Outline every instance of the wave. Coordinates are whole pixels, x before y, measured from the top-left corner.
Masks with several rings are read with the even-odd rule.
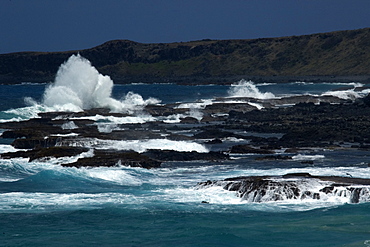
[[[309,160],[312,161],[317,160],[321,160],[325,158],[325,156],[323,155],[305,155],[299,154],[292,157],[293,160],[301,161],[305,161]]]
[[[353,83],[333,83],[328,85],[338,85],[351,86],[354,88],[341,89],[329,91],[322,93],[321,96],[332,96],[337,97],[341,99],[348,100],[353,100],[367,96],[370,92],[370,89],[364,87],[364,85],[365,84],[352,82]]]
[[[245,179],[237,178],[235,180],[211,181],[203,182],[198,185],[198,189],[210,188],[211,187],[221,187],[226,190],[235,192],[235,196],[248,203],[256,203],[280,202],[296,204],[316,201],[340,205],[347,203],[359,203],[370,202],[370,185],[335,183],[335,180],[315,178],[298,178],[294,177],[290,178],[276,177],[250,177]],[[331,178],[335,177],[327,177]]]
[[[73,140],[72,142],[66,141],[62,141],[57,145],[68,146],[74,146],[101,149],[126,150],[132,150],[141,153],[151,149],[169,150],[173,150],[183,152],[189,152],[196,151],[200,153],[206,153],[210,151],[204,146],[200,144],[194,142],[182,141],[176,141],[165,139],[134,140],[123,141],[111,140],[102,140],[94,138],[95,139],[91,139]]]
[[[354,100],[361,97],[359,93],[351,89],[352,90],[336,91],[331,91],[323,93],[322,96],[333,96],[341,99],[348,100]]]
[[[228,91],[229,97],[247,97],[259,99],[268,99],[275,98],[274,94],[270,92],[266,92],[264,93],[260,92],[258,88],[254,85],[252,81],[247,81],[243,79],[241,80],[235,84],[231,85],[231,87]]]
[[[0,123],[9,122],[17,122],[27,120],[33,118],[39,118],[38,113],[43,112],[50,110],[50,111],[53,109],[42,106],[42,105],[37,104],[33,104],[35,105],[30,106],[13,109],[11,109],[4,111],[0,112]]]
[[[105,76],[101,74],[91,65],[90,61],[82,57],[79,55],[73,55],[64,63],[60,67],[53,83],[47,86],[43,94],[41,102],[38,102],[30,97],[25,97],[24,101],[27,106],[0,112],[0,122],[10,122],[27,120],[33,118],[37,118],[39,112],[51,112],[55,111],[64,112],[78,112],[89,109],[96,108],[109,108],[112,112],[133,113],[141,110],[147,105],[160,103],[160,100],[153,98],[143,99],[142,96],[131,91],[118,100],[111,97],[113,86],[113,82],[109,76]]]
[[[139,168],[127,167],[68,168],[54,165],[58,162],[51,160],[46,163],[9,160],[1,160],[2,174],[9,168],[9,174],[17,174],[18,179],[14,180],[10,177],[1,183],[0,204],[0,211],[7,212],[17,211],[21,212],[67,210],[74,210],[84,208],[97,208],[111,206],[138,208],[144,208],[167,207],[175,209],[186,208],[186,210],[196,210],[203,207],[213,211],[220,209],[234,210],[238,206],[238,210],[285,211],[298,211],[329,207],[336,205],[342,205],[348,202],[348,197],[344,197],[345,189],[336,191],[337,195],[321,195],[321,200],[307,198],[300,200],[265,201],[261,203],[252,203],[235,196],[235,191],[227,191],[218,186],[201,189],[196,188],[196,183],[210,179],[220,180],[229,177],[251,175],[279,175],[297,172],[308,172],[321,175],[344,175],[349,173],[356,177],[370,177],[369,168],[361,167],[327,167],[323,168],[313,167],[302,168],[248,169],[230,164],[217,165],[208,163],[204,164],[193,162],[189,163],[167,164],[166,167],[150,170]],[[302,190],[316,190],[314,184],[301,184]],[[71,160],[76,158],[71,156]]]
[[[35,171],[31,168],[33,167],[25,166],[22,164],[27,161],[24,160],[26,159],[20,160],[22,159],[14,159],[10,160],[2,160],[0,164],[0,172],[1,176],[0,178],[0,182],[10,182],[17,181],[24,178],[29,176],[35,173]]]
[[[0,212],[43,212],[61,210],[95,209],[103,207],[110,204],[124,202],[129,203],[130,197],[133,204],[138,202],[132,196],[119,193],[54,193],[38,192],[34,193],[26,192],[10,192],[0,194]]]
[[[160,102],[152,98],[145,100],[139,95],[132,92],[130,92],[120,101],[112,98],[111,95],[113,86],[113,82],[110,77],[99,73],[96,68],[91,65],[90,61],[82,57],[79,55],[72,55],[65,63],[61,65],[57,73],[54,83],[47,87],[43,96],[43,104],[50,107],[60,110],[80,111],[93,108],[108,108],[115,112],[128,112],[144,106],[148,104],[155,104]]]
[[[1,154],[11,152],[15,152],[19,150],[17,149],[16,149],[12,146],[10,145],[0,144],[0,156],[1,158]]]

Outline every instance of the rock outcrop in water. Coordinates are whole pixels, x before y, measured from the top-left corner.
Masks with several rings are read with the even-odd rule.
[[[268,155],[269,160],[274,160],[275,149],[310,147],[328,147],[332,148],[350,144],[354,148],[365,148],[370,147],[370,107],[368,103],[368,97],[354,102],[341,100],[334,97],[312,97],[304,96],[291,99],[253,100],[266,107],[260,110],[254,108],[248,103],[240,103],[236,109],[232,103],[229,107],[222,106],[217,112],[217,116],[209,113],[207,108],[199,109],[206,121],[200,120],[193,122],[179,122],[175,124],[170,124],[160,120],[161,117],[170,116],[171,110],[175,114],[190,112],[188,108],[179,110],[176,105],[171,105],[158,107],[150,106],[142,110],[155,115],[159,119],[144,124],[127,124],[99,123],[91,119],[96,116],[123,118],[131,116],[126,113],[113,113],[105,109],[93,109],[75,113],[69,112],[59,112],[41,113],[39,118],[18,122],[4,123],[0,124],[0,128],[5,129],[1,138],[14,139],[12,145],[16,148],[31,150],[8,154],[3,154],[1,158],[22,157],[29,157],[31,160],[49,156],[59,157],[65,155],[74,156],[87,150],[83,149],[90,145],[99,150],[99,142],[141,140],[167,140],[203,143],[211,149],[215,145],[223,145],[223,139],[234,138],[246,141],[250,144],[239,144],[232,146],[224,146],[223,150],[216,152],[199,153],[195,151],[191,152],[183,152],[172,150],[149,150],[141,154],[126,159],[125,155],[113,154],[112,150],[108,151],[95,151],[97,161],[100,156],[100,161],[93,162],[87,158],[78,162],[72,166],[95,166],[99,165],[112,166],[116,163],[135,165],[146,167],[157,167],[160,161],[221,160],[228,159],[228,153],[250,153]],[[244,134],[240,131],[251,133],[281,133],[281,137],[266,137]],[[284,102],[298,103],[290,107],[277,107]],[[249,108],[239,107],[244,104]],[[313,101],[321,102],[314,105]]]
[[[75,157],[79,159],[72,163],[62,163],[63,166],[87,167],[125,165],[149,168],[159,167],[161,162],[202,160],[208,162],[229,160],[231,155],[246,154],[255,154],[256,162],[285,160],[294,162],[291,156],[286,155],[282,152],[299,153],[301,148],[349,148],[366,150],[370,148],[370,96],[355,100],[345,100],[332,96],[307,96],[282,98],[263,99],[247,98],[233,98],[233,103],[228,103],[228,99],[216,99],[217,103],[195,110],[182,107],[178,104],[158,105],[148,105],[132,112],[116,113],[104,108],[95,108],[78,112],[54,112],[40,113],[38,118],[18,122],[0,123],[0,129],[5,129],[0,138],[11,140],[14,147],[28,150],[2,154],[1,158],[25,157],[31,160],[42,160],[51,157]],[[129,123],[131,119],[139,116],[149,117],[146,123]],[[157,143],[165,143],[166,147],[158,147]],[[312,165],[314,161],[300,161]]]
[[[329,176],[313,176],[307,173],[297,173],[293,174],[288,174],[281,176],[255,176],[230,178],[219,181],[208,181],[199,183],[197,188],[202,189],[212,186],[221,186],[223,189],[236,192],[236,196],[249,202],[264,202],[290,200],[303,200],[307,199],[322,200],[326,200],[330,197],[346,199],[348,203],[353,203],[366,202],[370,201],[370,179]]]

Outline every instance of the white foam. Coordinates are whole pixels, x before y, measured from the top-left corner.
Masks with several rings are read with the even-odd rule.
[[[196,120],[201,120],[204,114],[196,109],[190,109],[187,114],[173,114],[165,117],[161,116],[157,117],[154,117],[148,114],[141,113],[134,116],[119,117],[113,116],[104,116],[100,115],[81,117],[69,118],[73,120],[87,119],[95,121],[101,121],[108,122],[107,124],[96,123],[99,127],[101,132],[110,132],[118,126],[115,125],[123,124],[140,124],[148,122],[162,121],[166,123],[179,123],[181,119],[188,116],[198,119]],[[109,127],[108,124],[109,123],[113,124],[115,126]]]
[[[30,166],[35,166],[35,169],[39,170],[48,169],[59,170],[64,168],[58,166],[54,166],[56,165],[67,164],[76,162],[78,159],[82,158],[93,157],[94,153],[93,149],[91,149],[86,152],[83,152],[77,155],[73,156],[65,156],[56,158],[54,157],[45,157],[38,159],[35,161],[30,163]]]
[[[154,98],[150,98],[146,100],[143,99],[141,95],[133,93],[134,92],[128,92],[123,98],[121,102],[122,104],[123,109],[124,109],[127,111],[137,111],[141,110],[147,105],[152,105],[160,103],[160,100]]]
[[[255,107],[259,110],[263,109],[265,107],[260,104],[256,103],[248,102],[248,104]]]
[[[86,119],[96,121],[100,121],[109,122],[115,124],[124,124],[139,123],[143,123],[151,121],[156,121],[157,119],[147,114],[143,114],[135,116],[118,117],[114,116],[103,116],[98,114],[98,115],[93,116],[79,117],[69,118],[72,120],[77,120]],[[101,123],[97,123],[98,125]]]
[[[352,89],[351,90],[335,91],[331,91],[323,93],[322,96],[333,96],[341,99],[348,100],[354,100],[358,98],[362,97],[360,94]]]
[[[106,123],[96,123],[98,130],[101,133],[110,133],[115,130],[120,130],[120,128],[116,125],[118,124]]]
[[[270,92],[266,92],[264,93],[260,92],[258,88],[254,85],[252,81],[247,81],[243,79],[238,82],[238,83],[231,85],[231,87],[228,92],[230,97],[247,97],[261,99],[268,99],[275,98],[274,94]]]
[[[93,194],[83,193],[34,193],[16,192],[10,193],[0,193],[0,211],[12,212],[35,211],[61,210],[70,209],[75,210],[81,208],[98,208],[107,204],[134,204],[139,201],[133,196],[120,193],[95,193]]]
[[[56,110],[61,111],[81,111],[85,109],[98,108],[108,108],[116,112],[128,112],[141,108],[146,105],[158,103],[159,101],[152,98],[145,100],[139,95],[130,92],[120,101],[112,98],[111,95],[113,86],[113,82],[109,76],[105,76],[99,73],[91,64],[88,60],[78,55],[72,55],[65,63],[60,66],[53,84],[46,88],[43,98],[43,104]]]
[[[87,139],[79,141],[77,140],[70,144],[72,146],[86,147],[93,148],[102,149],[125,150],[132,150],[141,153],[146,151],[150,149],[169,150],[173,150],[183,152],[190,152],[194,151],[202,153],[210,152],[205,146],[198,143],[186,141],[176,141],[165,139],[160,139],[138,140],[129,140],[125,141],[113,140]],[[60,145],[68,145],[68,143],[60,143]]]
[[[226,205],[230,205],[245,204],[246,202],[235,196],[235,192],[233,192],[222,189],[222,187],[218,187],[214,186],[215,187],[210,187],[203,189],[196,189],[192,187],[190,188],[184,188],[166,189],[159,191],[165,194],[162,196],[168,201],[172,202],[185,203],[194,203],[199,204],[202,202],[206,202],[211,204]]]
[[[200,144],[193,142],[180,141],[176,141],[165,139],[153,139],[149,140],[142,140],[120,141],[104,141],[103,148],[106,149],[129,150],[133,150],[137,152],[144,152],[149,149],[172,150],[186,152],[196,151],[202,153],[210,152],[207,148]]]
[[[143,183],[140,177],[135,175],[130,169],[123,169],[120,167],[111,167],[108,169],[103,167],[101,167],[90,169],[82,168],[78,171],[82,173],[87,177],[96,178],[111,182],[122,185],[129,186],[139,186]]]
[[[199,121],[202,120],[204,114],[198,109],[191,108],[188,113],[190,115],[188,116],[196,119]]]
[[[25,107],[14,109],[10,109],[3,112],[4,113],[7,115],[11,116],[11,118],[7,119],[0,119],[0,122],[17,122],[27,120],[33,118],[39,118],[38,113],[43,112],[46,110],[45,108],[41,106],[36,104],[36,105]]]
[[[176,108],[183,109],[181,108],[198,109],[204,109],[207,105],[211,105],[213,104],[213,100],[209,99],[205,100],[201,100],[197,102],[189,103],[183,103],[177,106]]]
[[[74,137],[80,135],[76,133],[69,133],[67,134],[52,134],[49,136],[62,137]]]
[[[293,160],[303,161],[306,160],[311,160],[311,161],[324,159],[326,157],[323,155],[307,155],[299,154],[292,157]]]
[[[64,130],[69,130],[76,129],[79,127],[72,121],[68,121],[70,122],[65,122],[67,123],[62,124],[61,128]]]
[[[10,145],[0,144],[0,154],[10,152],[14,152],[19,151],[19,149],[15,149],[14,147]]]

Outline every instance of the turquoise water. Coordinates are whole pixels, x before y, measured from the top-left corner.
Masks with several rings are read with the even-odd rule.
[[[28,162],[24,159],[0,160],[0,246],[370,246],[370,203],[350,204],[342,200],[272,202],[268,203],[248,203],[240,200],[234,193],[217,188],[200,189],[196,186],[198,182],[221,179],[238,176],[259,175],[280,175],[292,172],[308,172],[314,175],[333,175],[344,176],[349,173],[355,177],[370,178],[369,151],[325,150],[312,150],[306,154],[316,160],[314,164],[303,164],[298,160],[276,162],[272,161],[255,162],[254,156],[237,157],[231,161],[219,162],[170,162],[163,164],[162,168],[149,170],[125,167],[81,169],[73,168],[64,168],[58,165],[61,161],[55,158],[45,162]],[[118,99],[130,91],[140,94],[143,98],[154,97],[165,103],[188,102],[227,96],[230,86],[181,86],[172,84],[156,85],[138,84],[134,85],[117,85],[113,88],[112,97]],[[37,102],[41,102],[46,85],[35,85],[25,84],[10,86],[0,85],[0,118],[4,120],[19,116],[23,112],[29,112],[21,116],[26,119],[36,107],[27,108],[23,98],[31,97]],[[332,89],[353,85],[293,83],[289,84],[262,84],[257,86],[261,92],[273,92],[276,96],[290,94],[320,94]],[[0,153],[12,150],[5,139],[0,146]],[[45,111],[44,106],[38,106],[38,110]]]
[[[106,207],[101,209],[81,210],[74,210],[58,212],[11,214],[1,214],[1,222],[2,246],[164,246],[368,246],[366,240],[370,239],[370,217],[368,205],[344,205],[336,208],[320,209],[304,212],[294,212],[280,213],[246,210],[240,207],[233,208],[227,207],[216,210],[207,204],[195,210],[183,205],[177,206],[184,209],[172,210],[155,208],[149,208],[145,210],[126,209],[121,207]]]

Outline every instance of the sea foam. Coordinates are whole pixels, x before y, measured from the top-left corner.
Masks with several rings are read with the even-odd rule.
[[[241,80],[235,84],[231,85],[231,87],[228,91],[230,97],[245,97],[261,99],[268,99],[275,98],[274,94],[270,92],[266,92],[264,93],[260,92],[258,88],[254,85],[252,81],[247,81],[243,79]]]
[[[91,139],[89,140],[84,140],[80,142],[74,141],[71,145],[91,148],[102,149],[128,150],[132,150],[141,153],[151,149],[170,150],[178,151],[183,152],[189,152],[196,151],[200,153],[206,153],[210,151],[207,148],[201,144],[193,142],[183,141],[176,141],[165,139],[136,140],[119,141],[117,140],[107,140]]]
[[[81,111],[86,109],[97,108],[108,108],[116,112],[128,112],[140,109],[146,105],[159,103],[159,101],[151,98],[145,101],[140,95],[130,92],[120,101],[112,98],[111,95],[113,87],[113,82],[109,76],[100,74],[95,67],[91,65],[90,61],[82,57],[79,55],[73,55],[64,63],[60,67],[57,73],[54,83],[47,87],[43,96],[43,104],[47,106],[55,108],[57,110]]]

